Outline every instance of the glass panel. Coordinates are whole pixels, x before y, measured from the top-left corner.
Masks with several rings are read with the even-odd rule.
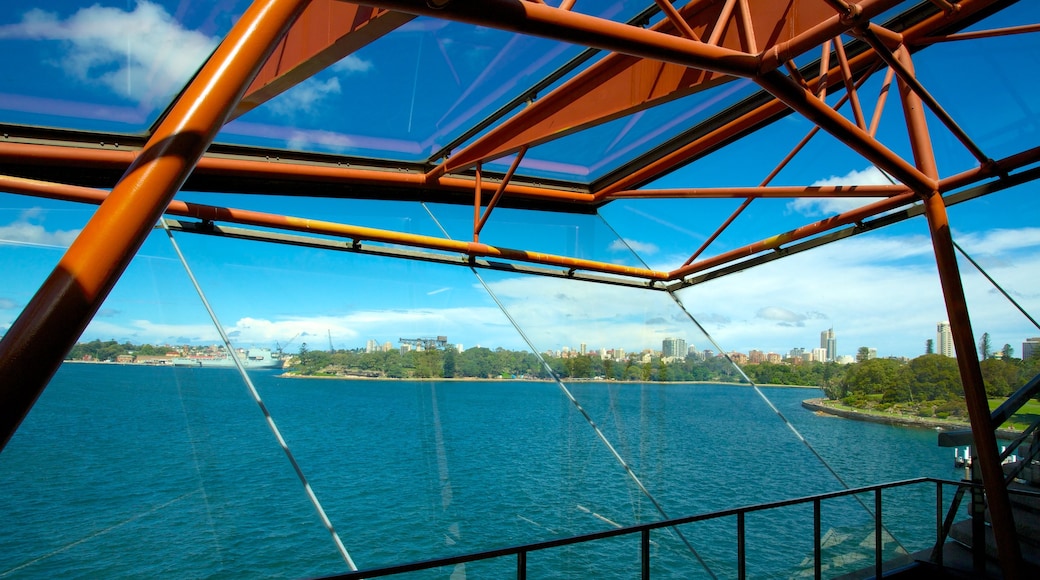
[[[105,6],[92,2],[58,3],[7,3],[0,9],[0,51],[19,57],[4,59],[0,66],[0,77],[9,79],[0,90],[0,120],[6,122],[105,131],[140,133],[146,130],[199,68],[231,26],[235,15],[243,11],[249,2],[198,3],[168,1],[129,3],[124,6]]]
[[[735,102],[752,94],[757,88],[752,82],[744,79],[735,79],[717,88],[678,99],[535,147],[529,151],[517,170],[518,174],[542,178],[554,178],[589,183],[619,166],[651,150]],[[487,166],[505,172],[513,160],[511,155]]]
[[[0,335],[4,334],[30,300],[61,258],[64,252],[94,211],[94,206],[74,204],[0,193],[0,270],[9,274],[0,277]]]
[[[494,29],[419,17],[336,64],[329,69],[228,125],[217,139],[222,142],[250,144],[407,161],[422,161],[580,53],[583,47]],[[582,13],[617,21],[628,21],[646,6],[646,2],[614,1],[581,6]]]

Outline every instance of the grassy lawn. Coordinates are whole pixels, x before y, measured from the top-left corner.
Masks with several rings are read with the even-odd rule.
[[[1030,400],[1008,421],[1002,425],[1002,428],[1007,429],[1011,428],[1017,431],[1021,431],[1027,428],[1040,417],[1040,402],[1034,400]],[[991,410],[996,409],[1003,401],[1003,399],[989,399],[989,405]]]

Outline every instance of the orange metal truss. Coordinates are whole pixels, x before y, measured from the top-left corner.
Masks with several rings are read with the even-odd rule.
[[[923,201],[957,349],[971,353],[974,344],[942,195],[972,185],[1003,178],[1040,161],[1040,147],[1027,148],[1004,159],[991,160],[915,76],[912,53],[936,42],[1037,31],[1036,25],[967,34],[958,32],[1008,3],[1004,0],[938,1],[906,9],[890,30],[873,19],[907,3],[896,0],[692,0],[676,10],[667,0],[656,1],[664,16],[648,29],[581,14],[581,3],[510,0],[368,0],[364,6],[333,0],[256,0],[146,140],[106,146],[97,135],[54,131],[44,137],[29,128],[9,131],[0,146],[1,191],[101,204],[100,208],[0,343],[0,416],[5,444],[162,214],[327,235],[619,276],[654,283],[678,281]],[[279,155],[277,161],[259,147],[211,147],[215,134],[226,123],[418,16],[438,18],[549,38],[609,52],[602,59],[445,157],[414,164],[344,163],[335,156]],[[496,206],[531,207],[586,213],[623,198],[741,198],[746,202],[716,230],[713,240],[756,198],[879,197],[883,200],[785,232],[765,232],[760,242],[702,258],[708,244],[692,250],[692,258],[666,272],[502,247],[479,239]],[[894,178],[894,185],[862,187],[769,187],[776,170],[757,187],[646,189],[646,184],[794,112],[814,124],[813,134],[824,130]],[[524,154],[531,147],[737,79],[748,79],[763,90],[744,108],[732,108],[590,184],[540,181],[518,176]],[[231,179],[247,190],[271,179],[306,194],[310,189],[350,188],[346,195],[468,203],[475,209],[472,243],[230,208],[185,204],[172,198],[186,184],[218,191]],[[1018,549],[977,360],[958,357],[1005,577],[1020,578]],[[924,111],[926,107],[978,162],[976,169],[943,177],[936,167]],[[892,78],[897,84],[913,158],[903,158],[875,137]],[[883,71],[889,75],[868,119],[869,101],[859,90],[864,80]],[[487,163],[518,153],[505,174],[489,174]],[[827,104],[825,95],[841,90],[846,94],[837,107]],[[92,179],[70,177],[56,184],[53,177],[81,172]],[[794,64],[818,53],[818,59],[808,66]],[[847,100],[852,118],[839,112]]]

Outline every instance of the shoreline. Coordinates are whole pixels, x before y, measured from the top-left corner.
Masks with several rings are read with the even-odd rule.
[[[556,382],[551,379],[535,378],[491,378],[463,377],[401,378],[342,375],[331,376],[323,375],[305,375],[289,372],[278,374],[278,378],[297,379],[384,381],[411,382],[424,382],[428,381],[447,382]],[[746,383],[741,383],[717,381],[662,381],[616,380],[576,379],[564,378],[560,380],[566,384],[648,384],[671,385],[715,385],[750,388],[753,386]],[[769,388],[822,389],[822,387],[807,385],[755,384],[756,387]]]
[[[803,407],[816,413],[835,417],[894,426],[942,431],[958,430],[971,428],[970,422],[966,421],[887,414],[877,412],[838,407],[836,403],[826,399],[818,398],[801,401]],[[997,439],[1011,440],[1016,439],[1022,433],[1004,429],[998,429],[996,433]]]

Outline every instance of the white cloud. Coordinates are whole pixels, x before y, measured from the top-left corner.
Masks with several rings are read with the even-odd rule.
[[[0,38],[11,38],[62,41],[67,49],[61,61],[57,63],[67,74],[87,83],[99,83],[117,94],[149,106],[161,105],[190,78],[210,54],[219,41],[201,33],[185,29],[159,5],[143,0],[130,12],[118,8],[95,5],[81,9],[64,20],[54,13],[35,8],[25,13],[21,23],[0,27]]]
[[[342,93],[342,88],[339,76],[332,76],[323,80],[313,77],[309,78],[274,98],[264,106],[267,110],[276,115],[284,117],[293,118],[312,115],[317,112],[322,104]],[[349,55],[329,67],[329,71],[347,76],[368,72],[373,66],[371,62],[354,55]]]
[[[627,252],[632,251],[639,255],[644,257],[656,254],[659,250],[658,246],[652,243],[629,239],[615,239],[609,246],[610,251],[617,252]]]
[[[334,72],[339,72],[349,74],[369,72],[373,66],[372,62],[363,59],[355,54],[352,54],[347,56],[331,66],[330,70]]]
[[[288,91],[271,100],[266,106],[270,111],[279,116],[292,117],[300,115],[309,115],[314,113],[319,103],[330,97],[341,93],[340,81],[336,76],[323,81],[314,78],[310,78],[300,83]]]
[[[883,198],[850,198],[802,198],[794,200],[787,204],[787,210],[809,216],[829,215],[845,212],[877,201]],[[891,181],[877,167],[871,166],[861,171],[853,170],[843,176],[831,176],[812,183],[811,187],[832,186],[865,185],[891,185]]]
[[[785,353],[794,348],[816,348],[821,330],[833,327],[837,334],[839,354],[854,354],[860,346],[875,347],[881,356],[922,354],[925,340],[934,337],[936,322],[947,319],[929,238],[923,235],[887,235],[877,232],[825,246],[683,290],[679,295],[686,308],[726,351],[758,350]],[[516,349],[528,348],[510,322],[464,269],[430,270],[409,266],[403,270],[423,283],[395,288],[390,273],[365,274],[346,285],[341,277],[294,275],[286,292],[305,291],[314,299],[287,293],[277,308],[296,308],[321,315],[249,315],[252,302],[237,296],[217,311],[235,310],[252,317],[236,316],[228,327],[238,346],[275,346],[299,335],[290,350],[307,341],[310,348],[327,349],[330,334],[336,348],[357,348],[370,339],[397,344],[398,338],[446,335],[452,343]],[[680,337],[700,349],[716,349],[665,293],[602,284],[488,271],[480,274],[539,351],[587,344],[589,348],[660,349],[663,338]],[[1012,231],[994,230],[962,237],[993,249],[996,265],[987,269],[1030,313],[1040,311],[1040,294],[1034,290],[1034,275],[1040,268],[1035,227]],[[966,266],[962,271],[976,336],[988,331],[994,344],[1017,346],[1036,331],[982,277]],[[114,318],[97,318],[84,338],[180,343],[182,336],[213,344],[217,335],[206,322],[178,315],[167,325],[132,322],[117,329]],[[323,299],[346,288],[363,288],[322,309]],[[113,306],[128,312],[137,305]]]
[[[955,235],[955,241],[970,254],[996,254],[1040,246],[1040,228],[1023,228],[1021,229],[999,229],[978,233],[972,233],[960,235]]]
[[[341,151],[347,149],[356,145],[355,141],[349,136],[342,134],[326,131],[316,130],[308,131],[298,130],[292,133],[287,140],[287,148],[297,150],[306,150],[311,148],[316,143],[336,151]]]
[[[43,216],[42,210],[37,207],[23,211],[18,220],[4,226],[0,226],[0,244],[27,245],[62,248],[67,248],[79,233],[79,230],[62,230],[48,231],[43,225],[32,222]]]

